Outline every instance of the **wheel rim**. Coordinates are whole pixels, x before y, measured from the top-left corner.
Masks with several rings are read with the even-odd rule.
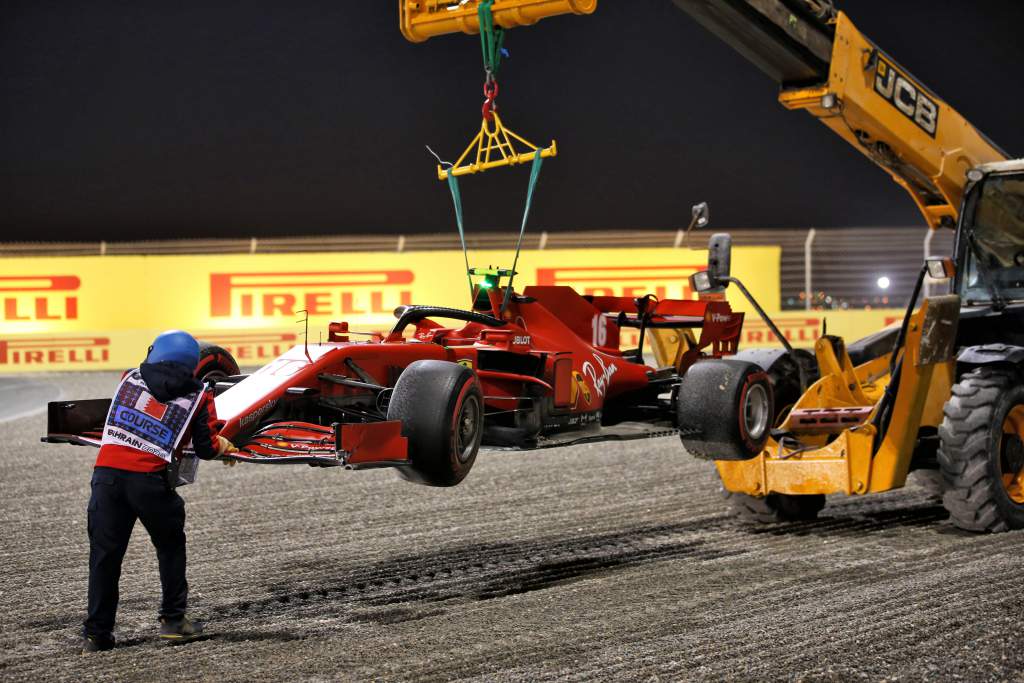
[[[462,403],[456,423],[456,453],[460,462],[465,463],[474,455],[476,447],[476,438],[480,423],[480,404],[476,396],[470,395]]]
[[[743,408],[744,424],[746,431],[750,438],[756,441],[762,437],[770,420],[769,409],[770,402],[765,387],[761,384],[753,384],[747,390]]]
[[[1009,411],[1003,422],[999,448],[999,462],[1001,479],[1009,497],[1015,503],[1024,505],[1024,405],[1016,405]]]

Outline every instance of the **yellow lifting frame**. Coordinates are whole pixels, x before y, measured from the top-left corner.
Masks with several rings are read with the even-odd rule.
[[[497,112],[492,112],[493,121],[483,120],[479,132],[456,162],[448,169],[438,164],[438,178],[443,181],[448,179],[450,174],[456,177],[478,173],[495,168],[532,162],[539,147],[504,126]],[[551,145],[541,150],[541,158],[551,158],[557,155],[557,142],[552,140]],[[523,151],[517,151],[515,143],[517,142],[529,149]]]

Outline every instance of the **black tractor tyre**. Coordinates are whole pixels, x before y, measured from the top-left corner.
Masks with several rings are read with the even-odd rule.
[[[213,381],[240,374],[239,366],[231,354],[221,347],[207,342],[199,341],[199,361],[195,373],[196,378],[203,382]]]
[[[677,424],[682,442],[687,451],[696,457],[714,460],[747,460],[760,454],[769,436],[774,415],[772,386],[769,376],[754,363],[729,359],[712,359],[698,362],[689,368],[682,378],[676,397]]]
[[[1004,425],[1013,413],[1017,422],[1024,418],[1024,385],[1019,374],[1011,368],[980,367],[962,376],[952,389],[952,396],[944,406],[944,419],[938,430],[940,441],[937,457],[943,476],[945,487],[943,502],[954,525],[965,530],[996,532],[1024,528],[1024,500],[1014,500],[1004,481],[1005,475],[1018,475],[1024,467],[1024,444],[1019,434],[1004,433]]]
[[[391,397],[387,414],[388,420],[399,420],[402,424],[402,434],[407,438],[411,466],[398,468],[398,474],[408,481],[429,486],[446,487],[455,486],[467,476],[475,461],[483,433],[484,403],[479,381],[473,371],[459,364],[437,360],[419,360],[408,365],[399,377]]]
[[[723,489],[723,494],[734,514],[742,519],[764,523],[776,523],[814,520],[826,504],[825,494],[798,495],[771,493],[764,497],[757,497],[739,493],[728,492]]]

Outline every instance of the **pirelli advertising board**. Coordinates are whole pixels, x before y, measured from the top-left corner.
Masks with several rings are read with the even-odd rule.
[[[164,329],[180,328],[229,349],[242,365],[258,365],[301,342],[304,326],[301,322],[308,314],[310,341],[315,341],[330,321],[348,321],[354,330],[377,331],[390,327],[395,307],[413,302],[464,308],[469,297],[462,252],[284,254],[213,256],[133,256],[0,259],[0,373],[65,370],[120,369],[137,366],[153,336]],[[518,284],[570,285],[582,293],[634,296],[652,293],[661,298],[692,298],[687,278],[706,263],[706,251],[682,249],[585,249],[523,252],[519,266]],[[733,254],[733,268],[769,311],[779,309],[779,249],[774,247],[738,247]],[[820,315],[784,314],[777,321],[794,341],[811,342],[820,330]],[[744,341],[746,346],[769,346],[775,341],[765,327],[749,315]],[[507,265],[508,251],[472,253],[475,265]],[[859,314],[857,325],[866,333],[878,327],[885,314]],[[844,333],[841,317],[829,312],[829,330]],[[729,298],[738,311],[748,308],[735,291]]]

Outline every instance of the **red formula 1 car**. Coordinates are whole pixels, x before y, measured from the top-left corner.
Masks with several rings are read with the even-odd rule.
[[[478,278],[472,310],[407,305],[396,310],[397,323],[390,332],[355,339],[345,322],[331,323],[326,343],[298,345],[250,375],[239,374],[234,360],[221,349],[205,346],[199,374],[215,383],[217,415],[225,422],[222,433],[240,447],[237,460],[267,463],[300,463],[356,469],[389,466],[411,481],[436,486],[457,485],[471,470],[480,447],[531,449],[610,439],[635,439],[675,433],[679,405],[702,401],[700,396],[679,395],[680,378],[692,365],[735,352],[744,318],[724,301],[665,300],[581,295],[568,286],[533,286],[518,294],[509,287],[512,273],[504,270],[473,271]],[[109,400],[51,403],[47,441],[97,445]],[[648,363],[643,353],[645,337],[664,339],[667,332],[675,342],[667,368]],[[624,330],[632,330],[637,348],[620,350]]]

